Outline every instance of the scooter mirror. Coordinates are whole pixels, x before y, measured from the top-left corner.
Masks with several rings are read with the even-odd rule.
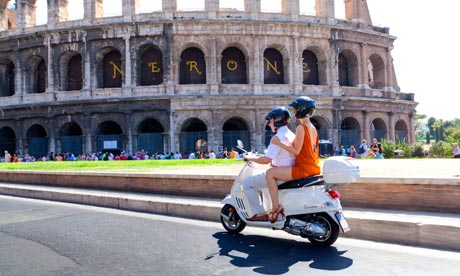
[[[244,147],[242,140],[237,140],[237,147],[241,149],[245,148]]]

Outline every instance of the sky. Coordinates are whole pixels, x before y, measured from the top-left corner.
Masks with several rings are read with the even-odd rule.
[[[417,113],[445,120],[460,118],[460,86],[455,85],[455,80],[460,80],[460,55],[456,49],[460,50],[456,43],[458,32],[456,28],[460,25],[457,20],[460,7],[460,1],[454,0],[367,0],[373,26],[388,27],[390,31],[390,35],[397,36],[392,54],[397,79],[401,92],[414,93],[415,101],[419,103],[416,109]],[[105,16],[121,14],[121,0],[104,0]],[[154,10],[161,0],[140,0],[141,7],[147,12]],[[280,9],[280,0],[262,0],[262,10]],[[199,3],[204,6],[204,0],[178,0],[178,8],[193,9],[193,3]],[[301,0],[301,11],[306,14],[312,14],[315,0]],[[242,10],[243,0],[221,0],[221,5],[235,7]],[[336,6],[336,17],[343,18],[343,0],[335,0]],[[69,5],[77,5],[72,7],[70,11],[78,10],[78,5],[82,6],[83,0],[71,0]],[[46,9],[46,4],[37,6]],[[69,14],[70,17],[83,16]],[[119,9],[112,9],[118,5]]]

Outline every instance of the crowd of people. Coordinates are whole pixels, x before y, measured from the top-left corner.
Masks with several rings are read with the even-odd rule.
[[[0,158],[0,162],[25,162],[48,161],[93,161],[130,160],[167,160],[176,159],[174,160],[183,159],[217,159],[242,158],[242,155],[233,148],[230,151],[225,148],[216,153],[214,150],[206,151],[200,151],[185,153],[180,153],[179,151],[173,152],[156,152],[151,155],[148,151],[142,150],[132,154],[125,152],[116,153],[110,152],[85,153],[77,155],[71,152],[64,152],[59,154],[55,154],[52,152],[45,156],[36,157],[26,154],[20,158],[15,152],[12,156],[7,150],[4,151],[4,155]]]
[[[381,143],[378,142],[377,138],[373,138],[372,144],[368,147],[367,140],[363,139],[360,145],[357,150],[352,144],[349,148],[345,148],[344,146],[340,146],[340,149],[334,146],[334,156],[348,156],[354,158],[367,158],[382,159],[384,158]]]

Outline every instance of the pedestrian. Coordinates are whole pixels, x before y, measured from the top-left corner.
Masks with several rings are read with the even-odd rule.
[[[4,152],[4,162],[11,162],[11,157],[10,153],[6,150]]]
[[[453,143],[453,148],[452,152],[453,154],[453,158],[460,158],[460,149],[458,145],[458,143]]]

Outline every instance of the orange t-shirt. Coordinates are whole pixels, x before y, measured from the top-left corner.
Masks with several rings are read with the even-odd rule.
[[[305,132],[304,136],[305,135],[302,148],[300,153],[296,157],[296,165],[292,167],[292,172],[291,172],[293,179],[297,179],[320,174],[321,170],[319,164],[319,141],[317,135],[316,144],[316,150],[313,149],[309,132],[308,128],[303,124]]]

